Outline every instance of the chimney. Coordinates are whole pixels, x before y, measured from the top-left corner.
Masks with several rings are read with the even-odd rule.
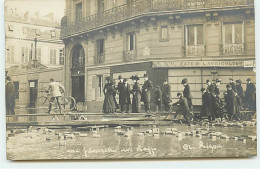
[[[26,11],[26,13],[24,15],[25,22],[26,20],[28,23],[29,19],[29,11]]]

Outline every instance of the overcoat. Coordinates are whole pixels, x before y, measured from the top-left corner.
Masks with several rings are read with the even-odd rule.
[[[160,89],[156,89],[155,92],[155,104],[157,105],[161,105],[162,101],[162,93]]]
[[[231,90],[227,90],[227,93],[225,97],[226,104],[227,114],[232,115],[236,114],[237,112],[237,99],[235,95],[235,91],[232,89]]]
[[[209,92],[205,92],[202,96],[202,104],[201,115],[204,116],[214,116],[215,112],[215,109],[214,98],[213,94]]]
[[[254,106],[256,102],[256,98],[255,95],[256,89],[254,84],[251,83],[247,84],[247,85],[245,93],[245,99],[246,103],[252,106]]]
[[[164,86],[163,84],[162,91],[162,101],[164,104],[172,102],[171,101],[171,86],[169,84],[165,84]]]
[[[124,83],[120,81],[119,83],[118,81],[117,91],[118,89],[119,97],[119,104],[122,105],[124,101],[123,95],[124,93]]]
[[[151,81],[148,79],[148,80],[144,82],[142,89],[142,101],[145,103],[150,103],[151,99],[151,90],[153,86]]]
[[[8,112],[12,110],[11,109],[15,107],[15,87],[13,83],[14,82],[9,81],[8,83],[7,81],[6,88],[6,96],[5,94],[6,98],[6,106],[8,114],[10,113]]]

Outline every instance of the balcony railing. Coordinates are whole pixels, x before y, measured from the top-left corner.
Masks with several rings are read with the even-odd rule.
[[[63,38],[82,33],[104,26],[105,26],[132,18],[138,16],[152,12],[172,11],[179,10],[185,10],[211,8],[229,7],[236,6],[247,6],[254,5],[254,0],[136,0],[131,3],[122,5],[108,10],[101,13],[95,14],[84,18],[78,21],[67,23],[64,21],[61,26],[61,38]]]
[[[184,47],[184,55],[187,56],[205,56],[206,50],[205,45],[187,45],[185,46]]]
[[[101,64],[105,62],[105,56],[103,53],[102,55],[98,55],[94,56],[94,64]]]
[[[224,44],[220,46],[222,47],[221,48],[223,55],[240,55],[245,53],[245,44]]]
[[[124,51],[123,53],[124,61],[127,62],[136,60],[137,54],[136,50],[127,50],[129,51]]]

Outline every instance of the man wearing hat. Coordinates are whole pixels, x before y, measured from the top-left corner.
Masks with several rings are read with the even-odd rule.
[[[229,78],[229,83],[231,86],[231,88],[234,89],[232,90],[236,92],[236,86],[234,82],[233,83],[233,78]]]
[[[143,86],[142,89],[142,101],[144,102],[145,112],[149,112],[150,110],[150,106],[151,94],[151,90],[153,86],[151,81],[149,79],[147,75],[148,74],[144,74],[144,81],[145,81]]]
[[[5,93],[6,99],[6,114],[9,115],[14,115],[15,113],[14,109],[15,107],[15,88],[14,84],[11,80],[10,76],[6,76],[6,90],[5,88],[6,95]]]
[[[208,93],[209,92],[213,94],[215,90],[215,84],[210,82],[210,80],[208,80],[206,81]]]
[[[183,95],[186,99],[187,98],[188,103],[189,107],[189,110],[192,111],[192,106],[193,108],[192,103],[192,96],[190,90],[190,86],[189,86],[187,78],[184,78],[182,81],[182,83],[184,87]]]
[[[250,82],[252,81],[251,80],[249,77],[247,80],[247,84],[245,94],[245,102],[247,106],[249,109],[250,110],[255,111],[256,109],[256,89],[254,84]]]
[[[209,122],[213,121],[215,118],[215,113],[214,98],[213,94],[209,92],[209,91],[204,88],[201,89],[202,93],[202,103],[201,114],[201,118],[205,116],[208,117]]]
[[[171,99],[171,87],[168,83],[168,81],[166,78],[163,83],[162,92],[162,101],[164,105],[165,111],[167,111],[167,113],[170,109],[170,103],[172,102]]]
[[[178,105],[178,109],[176,111],[176,115],[175,113],[174,119],[177,119],[178,116],[182,114],[184,117],[188,122],[188,124],[190,123],[190,119],[189,112],[190,111],[188,103],[187,98],[183,96],[182,95],[181,93],[177,93],[177,96],[179,100],[175,103],[171,105],[174,106]]]
[[[139,78],[137,75],[132,76],[130,79],[132,79],[134,83],[133,88],[131,91],[132,95],[133,93],[132,106],[132,112],[135,113],[140,113],[141,111],[141,91],[140,86],[138,82]]]
[[[231,85],[229,84],[227,84],[226,87],[227,88],[227,92],[225,96],[226,106],[227,112],[229,119],[229,121],[233,121],[233,118],[235,118],[239,121],[240,120],[237,114],[238,114],[237,103],[236,92],[233,90]]]
[[[120,74],[118,78],[119,79],[118,86],[117,84],[117,89],[119,96],[119,103],[121,111],[122,113],[124,110],[124,96],[123,98],[124,94],[124,85],[123,80],[124,80],[122,76]]]
[[[239,78],[239,80],[236,80],[236,84],[237,96],[238,94],[237,98],[237,102],[238,106],[242,107],[242,103],[244,98],[244,91],[242,86],[242,82]]]

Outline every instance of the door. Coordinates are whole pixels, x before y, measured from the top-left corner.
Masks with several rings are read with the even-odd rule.
[[[30,81],[29,82],[29,107],[35,107],[35,102],[38,96],[38,80],[32,80]]]
[[[77,102],[84,102],[85,100],[85,76],[81,75],[83,76],[72,76],[72,96],[76,101]]]

